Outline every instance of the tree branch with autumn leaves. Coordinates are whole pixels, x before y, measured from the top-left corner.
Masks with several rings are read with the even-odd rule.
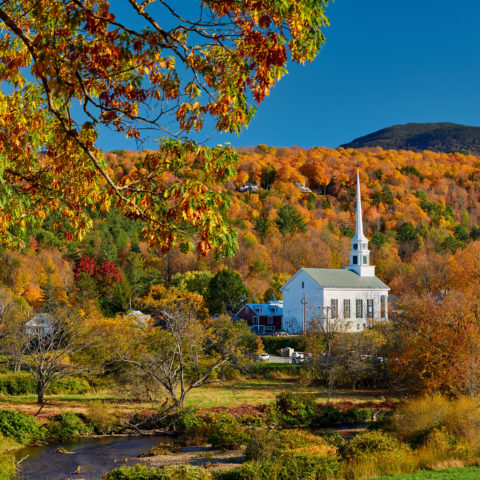
[[[199,18],[185,18],[172,3],[164,0],[143,1],[130,0],[120,7],[104,0],[15,0],[0,4],[0,81],[4,87],[0,95],[0,235],[6,245],[21,247],[29,229],[51,214],[60,216],[56,224],[68,240],[82,236],[91,226],[89,210],[116,207],[129,217],[144,220],[144,238],[166,250],[177,244],[184,250],[195,248],[203,255],[215,249],[227,254],[234,251],[236,235],[226,222],[229,199],[224,187],[226,181],[235,175],[236,152],[228,146],[211,148],[196,144],[188,135],[202,131],[206,118],[213,119],[217,131],[240,133],[255,114],[255,104],[261,103],[275,84],[286,72],[289,51],[291,60],[302,63],[314,59],[324,41],[322,30],[328,23],[324,10],[329,1],[257,0],[223,0],[199,2]],[[146,129],[157,131],[163,136],[158,151],[145,153],[131,170],[119,178],[109,160],[96,145],[104,127],[141,141],[146,139],[140,134]],[[127,25],[115,16],[114,8],[129,8],[133,20]]]

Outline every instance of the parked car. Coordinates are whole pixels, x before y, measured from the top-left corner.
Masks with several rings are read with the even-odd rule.
[[[268,361],[270,359],[270,355],[267,353],[263,353],[259,355],[258,358],[259,361]]]

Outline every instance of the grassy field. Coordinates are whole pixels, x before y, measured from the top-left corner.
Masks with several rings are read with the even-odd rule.
[[[464,468],[452,468],[443,470],[431,471],[424,471],[415,473],[392,475],[394,476],[382,477],[374,480],[476,480],[480,479],[480,467],[466,467]]]
[[[186,407],[208,408],[217,407],[235,407],[246,404],[254,406],[273,402],[276,395],[283,391],[293,391],[314,394],[319,401],[328,401],[327,390],[311,387],[304,387],[290,379],[255,379],[253,380],[244,380],[229,384],[213,384],[194,390],[187,396]],[[122,398],[113,392],[99,392],[80,395],[46,395],[46,404],[42,410],[40,417],[44,417],[68,410],[86,414],[91,403],[104,402],[117,411],[122,413],[142,409],[148,409],[155,408],[156,404],[149,402],[138,402]],[[37,413],[36,395],[12,396],[0,395],[0,408],[14,408],[30,414]],[[355,403],[367,401],[379,402],[385,400],[381,392],[340,390],[334,393],[330,399],[331,402],[350,401]]]

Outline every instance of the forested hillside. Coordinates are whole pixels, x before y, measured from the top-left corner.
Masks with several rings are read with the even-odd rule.
[[[198,283],[192,288],[206,297],[210,277],[225,266],[239,273],[248,288],[248,296],[258,299],[280,297],[279,286],[300,267],[342,268],[347,262],[351,236],[354,232],[355,170],[359,168],[362,190],[365,231],[369,239],[378,276],[391,285],[394,294],[418,288],[421,282],[433,289],[435,284],[424,277],[445,270],[446,264],[475,250],[473,242],[480,237],[480,158],[466,155],[425,152],[369,150],[277,148],[261,145],[240,151],[237,179],[226,185],[233,196],[228,218],[238,231],[239,249],[233,257],[223,258],[212,254],[205,257],[194,251],[184,254],[178,247],[165,254],[157,248],[150,248],[141,233],[142,223],[127,219],[115,211],[90,211],[95,227],[81,241],[68,242],[56,228],[56,216],[47,217],[42,228],[31,232],[30,243],[23,251],[3,251],[1,257],[0,282],[35,309],[48,301],[94,305],[109,316],[136,305],[152,285],[173,284],[185,289],[188,282]],[[133,169],[141,153],[118,151],[107,154],[117,163],[116,175],[120,176]],[[257,182],[261,187],[258,193],[239,193],[238,187],[248,180]],[[306,184],[313,192],[304,194],[294,183]],[[203,270],[203,275],[183,274]]]
[[[442,123],[410,123],[402,125],[397,125],[386,128],[358,138],[341,146],[345,148],[363,148],[380,147],[386,149],[403,149],[421,152],[425,150],[440,152],[453,152],[458,151],[476,155],[480,154],[480,127],[462,125],[444,122]]]

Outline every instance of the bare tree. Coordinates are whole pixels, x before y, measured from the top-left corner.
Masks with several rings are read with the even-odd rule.
[[[338,377],[341,372],[341,367],[334,353],[335,344],[339,335],[346,330],[346,325],[344,320],[338,317],[338,315],[331,316],[329,307],[315,309],[307,330],[306,341],[307,351],[311,354],[310,368],[311,380],[322,378],[324,379],[328,389],[328,397],[330,397]]]
[[[155,317],[156,321],[139,331],[137,343],[128,345],[125,351],[120,354],[120,359],[136,366],[151,378],[168,396],[168,403],[175,409],[181,409],[189,392],[204,385],[211,380],[213,372],[228,364],[237,366],[253,358],[257,353],[258,346],[256,337],[243,322],[233,323],[229,318],[223,317],[213,320],[202,319],[200,305],[188,298],[177,298],[162,302],[162,306]],[[183,294],[191,297],[197,294]]]
[[[4,339],[3,346],[5,352],[16,356],[21,365],[27,369],[36,381],[37,389],[37,403],[44,405],[44,398],[46,391],[55,380],[86,370],[89,366],[77,361],[72,361],[73,358],[96,344],[97,340],[86,331],[82,317],[72,310],[59,310],[50,315],[37,316],[28,320],[24,319],[11,324]]]

